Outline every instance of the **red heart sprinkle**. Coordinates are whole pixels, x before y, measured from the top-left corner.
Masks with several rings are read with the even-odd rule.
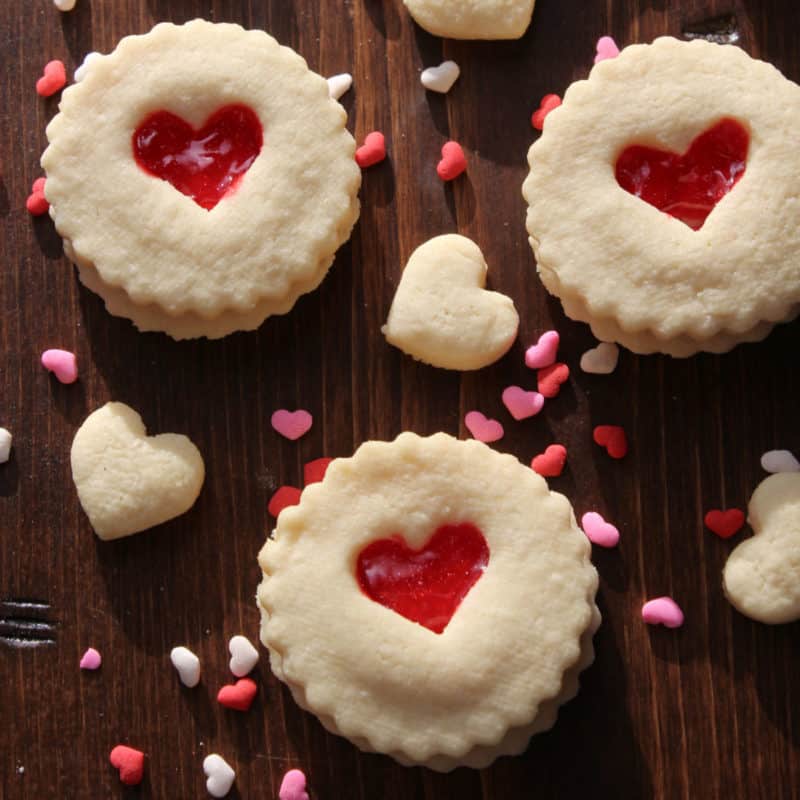
[[[375,541],[365,547],[358,556],[356,572],[360,588],[367,597],[438,634],[444,631],[466,595],[481,576],[489,563],[489,548],[481,531],[469,522],[456,525],[444,525],[438,528],[428,542],[420,550],[412,550],[400,535]]]
[[[109,758],[110,762],[119,772],[120,781],[127,786],[134,786],[140,784],[143,778],[145,757],[143,752],[124,745],[117,745],[112,750]]]
[[[47,63],[43,72],[43,76],[38,79],[36,85],[36,90],[39,95],[45,97],[51,96],[63,88],[66,83],[66,68],[62,61],[58,60],[54,60]]]
[[[333,460],[332,458],[321,458],[308,462],[304,466],[304,485],[307,486],[312,483],[321,482],[324,478],[328,467]]]
[[[463,173],[467,167],[467,161],[461,145],[454,141],[448,141],[442,148],[442,157],[437,166],[437,175],[444,181],[452,181]]]
[[[268,511],[273,517],[277,518],[283,509],[290,506],[298,505],[301,497],[301,490],[291,486],[281,486],[273,495],[268,504]]]
[[[534,128],[539,131],[543,130],[544,123],[546,118],[552,110],[563,104],[561,98],[555,94],[548,94],[543,97],[537,110],[532,114],[531,123]]]
[[[40,216],[48,212],[50,205],[45,196],[45,190],[46,180],[43,176],[33,182],[31,193],[26,201],[26,208],[31,215],[36,216]]]
[[[235,684],[223,686],[219,691],[217,697],[218,702],[225,707],[235,710],[244,712],[249,710],[255,698],[257,691],[257,685],[252,679],[245,678],[237,680]]]
[[[355,158],[358,165],[363,169],[374,165],[383,161],[386,157],[385,137],[381,132],[375,131],[368,134],[365,138],[364,144],[356,150]]]
[[[546,398],[555,398],[559,393],[561,384],[568,380],[570,373],[569,367],[565,364],[561,363],[556,363],[537,371],[538,392]]]
[[[531,463],[532,470],[544,477],[556,477],[560,476],[564,468],[567,457],[567,449],[562,445],[558,444],[554,444],[547,447],[544,453],[534,457]]]
[[[238,104],[223,107],[210,116],[202,128],[196,131],[183,119],[165,110],[153,112],[139,125],[133,135],[132,144],[135,159],[140,168],[147,173],[168,182],[181,193],[188,196],[204,209],[211,210],[225,197],[233,193],[261,151],[263,143],[263,129],[258,116],[247,106]]]
[[[704,518],[705,525],[714,533],[721,538],[725,539],[729,538],[738,532],[743,526],[745,522],[745,514],[741,509],[733,509],[723,510],[711,510],[707,512]]]
[[[609,456],[616,459],[621,459],[627,454],[628,446],[626,435],[624,430],[621,426],[607,425],[601,425],[594,428],[593,436],[594,442],[605,448]]]

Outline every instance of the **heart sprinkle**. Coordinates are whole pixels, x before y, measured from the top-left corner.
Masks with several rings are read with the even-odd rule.
[[[100,653],[95,649],[90,647],[86,650],[79,663],[79,669],[93,671],[99,669],[102,663],[102,658]]]
[[[547,447],[544,453],[534,457],[531,463],[531,469],[535,472],[544,477],[557,477],[562,474],[567,458],[567,449],[562,445],[558,444],[554,444]]]
[[[477,440],[486,443],[490,443],[500,440],[504,435],[504,430],[502,424],[496,420],[486,418],[480,411],[473,410],[466,414],[464,420],[465,425],[473,437]]]
[[[502,401],[515,420],[522,420],[536,415],[542,410],[545,398],[542,394],[532,391],[526,391],[520,387],[516,386],[509,386],[502,392]]]
[[[306,791],[307,783],[306,777],[304,773],[297,769],[291,769],[283,777],[279,791],[279,800],[310,800]]]
[[[42,77],[37,80],[36,86],[36,90],[39,95],[43,97],[50,97],[62,89],[66,84],[66,69],[64,63],[59,60],[52,60],[45,65]]]
[[[242,635],[236,635],[230,639],[228,647],[231,657],[229,663],[229,667],[234,676],[241,678],[247,676],[255,667],[259,659],[259,655],[258,651],[246,637]]]
[[[59,349],[51,349],[44,352],[41,357],[41,363],[43,367],[55,375],[58,381],[64,384],[71,384],[78,380],[78,370],[76,357],[72,352]]]
[[[580,368],[585,372],[591,374],[612,374],[617,367],[619,355],[619,348],[615,343],[601,342],[596,347],[586,351],[582,356],[580,360]]]
[[[437,174],[443,181],[448,182],[453,180],[461,175],[467,169],[467,161],[461,145],[454,141],[448,141],[442,148],[442,157],[437,166]]]
[[[542,131],[547,116],[556,108],[562,104],[562,99],[557,94],[548,94],[543,97],[537,110],[533,112],[531,119],[531,123],[534,129]]]
[[[605,548],[613,548],[618,544],[620,536],[618,529],[613,525],[609,523],[597,512],[588,512],[582,516],[581,525],[587,537],[592,543]]]
[[[313,422],[313,416],[307,411],[302,409],[291,412],[285,409],[280,409],[273,413],[271,419],[271,424],[274,430],[286,438],[293,441],[300,438],[311,429]]]
[[[323,480],[330,464],[334,460],[331,458],[321,458],[308,462],[304,466],[304,485],[306,486]]]
[[[357,163],[362,169],[370,167],[383,161],[386,157],[386,148],[384,135],[381,132],[375,131],[370,133],[365,137],[364,144],[356,150],[355,158]]]
[[[204,773],[207,777],[206,786],[208,793],[215,798],[223,798],[230,792],[236,777],[236,774],[232,767],[218,754],[210,754],[203,760],[203,769]]]
[[[551,330],[542,334],[535,345],[530,346],[526,351],[525,356],[525,362],[526,366],[532,369],[541,369],[552,365],[556,360],[560,339],[558,332]]]
[[[268,510],[269,514],[277,519],[283,509],[287,507],[298,505],[300,501],[301,493],[300,489],[290,486],[281,486],[273,495],[268,504]]]
[[[608,36],[603,36],[598,41],[596,45],[596,54],[593,62],[596,64],[604,60],[616,58],[620,52],[616,43],[612,37]]]
[[[0,464],[5,463],[9,461],[12,444],[12,435],[6,428],[0,428]]]
[[[348,73],[343,73],[332,76],[327,79],[329,90],[329,94],[332,99],[338,101],[352,87],[353,81],[352,75]]]
[[[723,510],[711,510],[706,513],[704,519],[705,525],[714,533],[722,539],[727,539],[733,536],[743,527],[746,518],[745,514],[741,509],[734,509]]]
[[[554,398],[559,394],[561,385],[568,380],[570,373],[569,367],[565,364],[561,363],[556,363],[538,370],[537,376],[538,390],[545,398]]]
[[[54,4],[56,8],[60,11],[65,12],[73,10],[76,4],[76,0],[54,0]]]
[[[760,461],[762,468],[769,473],[773,473],[800,472],[800,463],[789,450],[772,450],[763,454]]]
[[[117,745],[111,752],[109,758],[110,762],[119,772],[120,781],[125,785],[130,786],[134,786],[140,784],[143,778],[145,757],[143,752],[124,745]]]
[[[641,614],[644,622],[651,625],[656,625],[660,624],[668,628],[677,628],[683,625],[684,621],[684,615],[681,609],[673,599],[665,596],[654,599],[647,602],[643,605]]]
[[[200,680],[201,670],[200,661],[196,654],[184,646],[179,646],[172,649],[170,655],[170,659],[172,664],[177,671],[182,684],[189,688],[194,688],[199,684]]]
[[[450,90],[460,75],[460,69],[457,63],[451,60],[447,60],[436,67],[430,67],[424,70],[421,75],[421,83],[428,90],[444,94]]]
[[[26,201],[26,210],[33,216],[41,216],[45,214],[49,211],[50,205],[46,198],[45,194],[46,178],[40,177],[33,182],[31,192]]]
[[[218,702],[225,707],[231,709],[244,712],[249,710],[255,698],[257,691],[257,686],[255,682],[248,678],[241,678],[232,685],[226,685],[221,688],[217,695]]]
[[[83,80],[92,62],[101,57],[102,54],[98,52],[92,51],[87,54],[79,67],[75,70],[74,77],[74,81],[77,83]]]
[[[628,453],[628,447],[627,438],[624,430],[621,426],[607,425],[601,425],[594,428],[593,437],[595,443],[605,448],[609,456],[615,459],[621,459]]]

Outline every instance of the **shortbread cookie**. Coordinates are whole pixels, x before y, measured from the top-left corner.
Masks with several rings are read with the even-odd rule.
[[[518,39],[524,34],[530,23],[534,8],[535,0],[403,0],[415,21],[423,28],[434,35],[456,39],[481,39],[485,40],[508,39]]]
[[[273,539],[268,540],[258,558],[265,576],[257,594],[262,614],[262,642],[269,648],[273,672],[288,685],[300,705],[315,714],[330,731],[343,735],[364,750],[386,753],[402,762],[446,771],[460,765],[483,767],[499,755],[521,752],[532,734],[552,726],[558,706],[576,694],[578,672],[592,661],[591,637],[599,622],[594,602],[598,577],[589,559],[591,546],[578,528],[567,498],[549,491],[544,480],[509,455],[499,454],[478,441],[458,441],[443,433],[425,439],[406,432],[390,443],[368,442],[351,459],[335,459],[322,481],[305,488],[299,505],[282,510]]]
[[[113,53],[93,60],[83,80],[63,93],[60,111],[47,128],[50,144],[41,161],[47,173],[46,191],[56,227],[65,240],[66,253],[81,267],[82,278],[102,295],[112,311],[146,323],[142,327],[188,336],[221,336],[235,329],[256,327],[267,315],[287,312],[299,296],[320,284],[357,218],[360,171],[354,161],[355,142],[345,128],[346,114],[329,96],[326,79],[309,71],[302,58],[261,31],[246,31],[239,26],[195,20],[180,27],[163,22],[146,35],[124,38]]]
[[[796,178],[800,178],[800,155],[790,134],[800,120],[800,89],[769,64],[752,59],[737,47],[662,38],[649,45],[628,46],[618,58],[600,61],[587,80],[571,85],[561,106],[548,115],[542,136],[529,152],[530,173],[522,190],[529,204],[527,226],[542,281],[550,292],[561,298],[567,315],[590,324],[599,339],[617,341],[636,352],[663,352],[682,357],[701,350],[726,351],[738,342],[762,339],[774,324],[794,317],[800,305],[800,213],[794,200]]]
[[[723,571],[723,584],[726,596],[741,613],[758,621],[770,624],[788,623],[800,619],[800,473],[779,473],[766,478],[755,490],[749,504],[749,523],[756,535],[739,544],[730,555]]]
[[[512,300],[505,295],[485,289],[487,266],[480,249],[470,240],[460,235],[443,235],[430,240],[415,250],[404,270],[383,332],[389,342],[415,358],[438,367],[459,370],[476,370],[493,363],[506,353],[516,339],[519,319]]]
[[[111,402],[90,414],[76,433],[71,450],[71,469],[80,502],[99,538],[106,540],[116,539],[145,530],[182,514],[190,509],[198,497],[205,475],[203,459],[197,448],[185,435],[163,434],[148,438],[141,416],[123,403]]]

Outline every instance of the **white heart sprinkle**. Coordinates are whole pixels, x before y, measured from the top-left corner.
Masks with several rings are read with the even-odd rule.
[[[348,73],[343,73],[332,76],[327,79],[330,97],[337,101],[351,88],[353,81],[352,75]]]
[[[194,653],[184,646],[174,647],[170,654],[171,661],[178,673],[182,683],[189,688],[197,686],[200,680],[200,662],[198,657]]]
[[[237,677],[240,678],[247,676],[255,667],[259,659],[259,654],[257,650],[245,636],[238,635],[231,638],[229,645],[229,650],[231,657],[229,664],[231,672]]]
[[[58,10],[64,12],[72,10],[75,6],[77,0],[54,0],[54,4]]]
[[[453,61],[446,61],[436,67],[430,67],[424,70],[421,75],[421,81],[423,86],[429,90],[441,93],[446,93],[450,90],[460,74],[460,69],[457,63]]]
[[[101,57],[102,54],[94,51],[92,51],[86,55],[82,63],[75,71],[74,76],[74,80],[76,83],[81,81],[85,76],[88,69],[92,62]]]
[[[4,428],[0,428],[0,463],[5,463],[9,460],[12,443],[12,436],[10,432]]]
[[[203,769],[207,779],[206,784],[207,790],[212,797],[217,798],[223,798],[229,793],[236,778],[236,774],[232,767],[218,754],[210,754],[203,760]]]
[[[761,458],[761,465],[764,470],[770,473],[800,472],[800,463],[790,451],[786,450],[773,450],[765,453]]]
[[[598,346],[585,352],[582,356],[580,362],[580,367],[584,372],[594,374],[611,374],[616,368],[618,363],[619,353],[619,349],[617,345],[613,343],[601,342]]]

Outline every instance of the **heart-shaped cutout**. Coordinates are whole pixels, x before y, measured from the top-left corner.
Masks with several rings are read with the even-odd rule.
[[[92,413],[84,422],[76,434],[71,449],[72,474],[81,504],[99,538],[109,540],[127,536],[157,525],[184,513],[195,503],[204,479],[204,464],[200,452],[185,435],[165,434],[149,437],[139,414],[124,404],[112,402]]]
[[[420,550],[412,550],[400,535],[372,542],[361,551],[357,560],[356,575],[359,586],[367,597],[439,635],[444,631],[463,600],[487,567],[490,555],[488,545],[481,531],[470,523],[440,526]]]
[[[245,712],[249,710],[257,694],[257,685],[252,679],[246,678],[241,678],[234,683],[223,686],[218,692],[217,697],[218,702],[223,706],[230,709]]]
[[[615,171],[617,181],[623,189],[682,222],[694,230],[700,229],[719,201],[732,190],[745,172],[750,138],[748,131],[736,120],[726,117],[695,138],[686,152],[682,155],[641,145],[633,145],[626,148],[617,159]]]
[[[140,784],[143,778],[145,757],[143,752],[124,745],[117,745],[112,750],[109,757],[110,762],[114,768],[118,769],[120,781],[125,785],[132,786]]]
[[[438,367],[457,370],[476,370],[491,364],[507,352],[516,337],[519,319],[512,300],[503,294],[485,290],[487,266],[479,247],[467,238],[457,235],[444,235],[432,239],[422,245],[413,253],[404,270],[385,325],[381,329],[389,342],[415,358]]]
[[[206,787],[209,794],[215,798],[223,798],[227,796],[231,790],[236,777],[236,773],[233,769],[219,754],[214,753],[207,756],[203,762],[203,770],[207,778],[206,783]]]
[[[714,533],[722,539],[726,539],[731,537],[737,533],[743,526],[746,520],[744,512],[739,509],[731,508],[733,509],[721,510],[717,509],[708,511],[704,518],[705,525]]]
[[[168,182],[181,193],[190,197],[199,205],[208,210],[212,209],[226,196],[234,192],[244,175],[260,153],[263,143],[263,129],[258,117],[249,107],[237,104],[223,107],[211,115],[200,130],[196,130],[183,119],[165,110],[157,111],[150,115],[141,123],[133,134],[132,144],[135,161],[147,173]]]

